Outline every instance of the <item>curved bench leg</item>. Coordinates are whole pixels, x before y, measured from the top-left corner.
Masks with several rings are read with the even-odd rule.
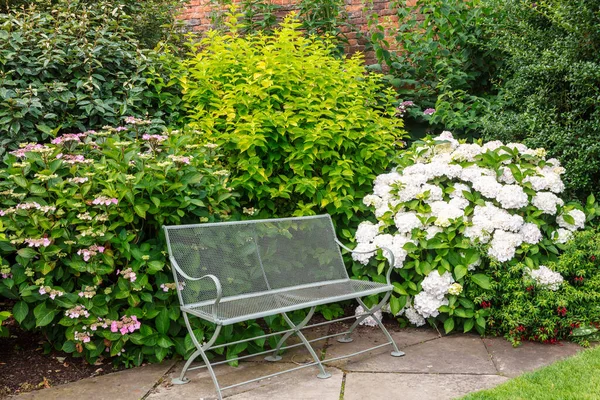
[[[293,333],[296,333],[303,343],[313,358],[320,371],[317,377],[321,379],[326,379],[331,377],[331,374],[326,371],[323,366],[318,356],[304,335],[301,330],[309,321],[312,317],[316,308],[312,306],[306,318],[299,324],[295,325],[287,315],[285,312],[281,314],[289,325],[294,330]],[[281,339],[276,352],[282,343]]]
[[[197,348],[197,351],[192,354],[184,366],[178,378],[171,379],[173,384],[179,385],[188,383],[190,380],[185,376],[188,369],[194,360],[200,355],[202,358],[215,386],[219,400],[223,399],[220,387],[212,366],[205,353],[214,343],[218,337],[222,326],[218,324],[210,340],[203,345],[200,344],[194,334],[190,324],[186,313],[184,312],[183,314],[185,322],[194,344]]]
[[[351,334],[358,325],[365,319],[371,316],[376,322],[394,348],[394,350],[391,354],[392,356],[397,357],[404,356],[402,355],[406,354],[399,350],[395,342],[391,336],[389,332],[382,323],[374,314],[381,309],[385,305],[391,294],[390,290],[384,297],[377,305],[369,309],[359,297],[357,300],[364,310],[365,310],[366,314],[358,318],[353,324],[349,330],[344,336],[337,339],[338,342],[345,343],[352,342]]]

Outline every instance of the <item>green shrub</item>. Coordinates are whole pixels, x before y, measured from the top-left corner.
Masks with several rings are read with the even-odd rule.
[[[181,83],[184,103],[191,125],[223,148],[231,172],[232,183],[243,190],[241,201],[244,207],[253,208],[263,217],[302,215],[327,212],[334,217],[339,232],[348,239],[352,235],[347,229],[365,207],[357,200],[365,195],[372,180],[388,166],[389,160],[404,134],[401,120],[393,117],[392,94],[389,90],[380,91],[377,76],[366,76],[359,57],[341,60],[331,56],[331,44],[312,37],[306,37],[298,30],[299,24],[287,18],[273,36],[251,35],[243,37],[238,34],[234,23],[229,36],[214,31],[196,45],[197,55],[183,63]]]
[[[129,126],[60,136],[47,144],[28,144],[5,155],[0,175],[0,221],[4,229],[0,242],[1,265],[0,296],[16,300],[13,316],[24,329],[40,328],[55,348],[86,357],[91,364],[101,355],[119,356],[122,363],[138,365],[144,360],[158,361],[175,352],[185,356],[194,346],[186,333],[170,271],[165,267],[166,251],[161,225],[189,223],[229,218],[237,204],[225,171],[221,165],[222,155],[216,146],[198,144],[198,133],[160,132],[140,119],[128,118]],[[228,329],[224,338],[241,337],[260,328],[250,322],[242,329]],[[193,325],[199,337],[212,328],[196,320]],[[126,322],[130,328],[127,333],[116,332],[110,326]]]
[[[124,10],[124,6],[115,7],[112,1],[89,2],[82,0],[58,0],[52,3],[47,1],[34,2],[25,8],[12,8],[8,13],[0,14],[0,130],[3,134],[0,140],[0,154],[9,146],[14,146],[17,142],[45,139],[64,131],[98,129],[105,125],[117,125],[124,115],[151,116],[165,116],[160,109],[153,108],[155,98],[146,81],[149,67],[157,55],[153,52],[139,49],[132,28],[135,21]],[[160,64],[153,67],[154,75],[162,69]]]
[[[495,11],[489,24],[494,35],[489,47],[505,53],[506,66],[498,76],[499,96],[484,121],[484,137],[511,141],[521,141],[533,147],[544,146],[552,156],[560,158],[567,170],[565,182],[570,193],[583,197],[590,192],[598,193],[597,183],[600,179],[600,109],[597,102],[600,95],[600,4],[596,1],[578,0],[574,1],[554,0],[540,2],[487,0]]]
[[[390,6],[396,10],[398,22],[396,27],[385,29],[379,22],[378,17],[370,21],[371,35],[370,40],[379,61],[390,68],[386,80],[397,89],[400,99],[413,101],[417,106],[407,109],[407,116],[422,122],[422,110],[433,107],[437,112],[427,120],[431,123],[451,130],[457,134],[474,133],[480,126],[479,120],[486,106],[485,97],[493,90],[492,79],[501,59],[484,45],[491,33],[484,29],[485,18],[491,11],[482,0],[455,1],[451,0],[418,0],[414,6],[407,6],[405,1],[393,1]]]
[[[495,265],[493,270],[496,292],[490,300],[492,313],[489,322],[491,331],[505,336],[515,344],[525,340],[530,340],[551,343],[563,339],[573,339],[586,345],[590,335],[598,330],[590,327],[591,323],[597,325],[600,321],[600,247],[600,233],[590,230],[578,233],[557,262],[548,265],[563,276],[564,281],[560,289],[556,291],[541,289],[530,280],[523,278],[525,265],[521,263],[510,266]]]

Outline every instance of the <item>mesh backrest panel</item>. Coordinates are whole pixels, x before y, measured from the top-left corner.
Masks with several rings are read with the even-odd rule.
[[[171,255],[184,273],[191,277],[200,277],[207,274],[215,275],[221,282],[224,297],[248,294],[262,291],[337,279],[344,279],[348,277],[338,248],[334,240],[335,236],[329,215],[324,216],[214,224],[193,225],[178,227],[167,227]],[[183,303],[188,304],[214,299],[216,295],[213,282],[207,279],[199,281],[192,281],[177,273],[176,278],[180,284]]]

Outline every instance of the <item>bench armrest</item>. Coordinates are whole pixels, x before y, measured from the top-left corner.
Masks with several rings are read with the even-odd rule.
[[[391,285],[391,273],[394,267],[395,263],[395,257],[393,253],[389,248],[381,246],[377,247],[382,250],[386,254],[386,258],[390,265],[386,274],[386,280],[388,285]],[[358,251],[351,249],[344,245],[336,238],[335,240],[338,245],[342,248],[352,253],[363,254],[368,254],[376,252],[374,251]]]
[[[222,286],[219,279],[215,275],[209,274],[199,277],[192,277],[186,274],[179,266],[174,258],[170,256],[170,261],[172,266],[173,266],[179,275],[183,276],[187,280],[192,281],[196,281],[204,279],[211,279],[214,283],[217,294],[215,301],[212,306],[212,312],[215,323],[218,319],[217,308],[220,301],[222,297]],[[179,286],[176,290],[180,291]]]

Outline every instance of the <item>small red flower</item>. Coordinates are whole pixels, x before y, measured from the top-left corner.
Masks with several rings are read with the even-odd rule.
[[[529,286],[525,289],[529,292],[530,292],[534,290],[534,286]]]
[[[519,325],[517,328],[517,331],[522,332],[526,331],[525,330],[525,327],[523,325]]]
[[[567,309],[564,307],[558,307],[557,310],[558,315],[565,317],[567,313]]]
[[[592,255],[590,258],[591,261],[594,262],[596,261],[596,259],[595,255]]]
[[[481,303],[481,307],[483,308],[487,308],[491,307],[491,302],[486,301],[482,301]]]

